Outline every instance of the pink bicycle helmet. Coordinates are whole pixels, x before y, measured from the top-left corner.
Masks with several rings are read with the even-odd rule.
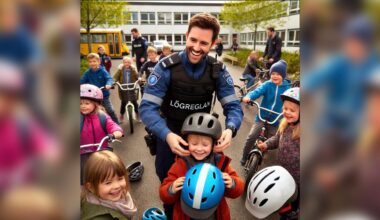
[[[82,84],[80,87],[80,98],[83,98],[92,100],[100,102],[103,100],[103,94],[101,90],[97,86],[89,84]]]

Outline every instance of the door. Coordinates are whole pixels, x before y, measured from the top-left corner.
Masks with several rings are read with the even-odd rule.
[[[107,39],[109,50],[109,52],[108,50],[110,56],[115,56],[114,47],[115,43],[114,41],[114,37],[112,33],[108,33],[107,35]]]

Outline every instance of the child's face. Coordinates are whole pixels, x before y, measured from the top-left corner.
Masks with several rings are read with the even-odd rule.
[[[109,178],[99,184],[98,189],[99,197],[102,199],[115,202],[120,200],[126,188],[126,181],[124,176],[120,177],[116,175],[115,175],[111,178]]]
[[[252,60],[256,60],[257,58],[257,53],[251,53],[250,56],[251,61]]]
[[[157,55],[157,54],[153,52],[149,52],[148,55],[148,57],[150,61],[154,61],[156,59]]]
[[[96,106],[96,105],[93,101],[85,99],[81,99],[80,102],[80,112],[85,115],[90,114],[95,110]]]
[[[131,65],[131,61],[129,60],[125,60],[124,59],[123,64],[125,68],[129,68]]]
[[[300,110],[300,106],[298,104],[285,100],[284,104],[283,105],[283,113],[284,117],[288,123],[293,123],[298,121],[300,114],[299,115]]]
[[[171,54],[171,50],[168,48],[164,48],[162,52],[164,56],[167,56]]]
[[[212,147],[213,142],[211,137],[200,135],[192,134],[188,136],[188,141],[190,154],[197,160],[202,160],[207,157],[211,153]]]
[[[280,74],[276,72],[272,72],[271,77],[272,82],[276,84],[277,85],[281,85],[283,80],[282,76]]]
[[[98,59],[94,58],[88,60],[89,66],[91,69],[97,69],[100,63]]]
[[[103,54],[105,53],[105,49],[101,47],[98,49],[98,53]]]

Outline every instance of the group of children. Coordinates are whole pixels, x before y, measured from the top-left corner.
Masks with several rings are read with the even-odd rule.
[[[231,159],[222,153],[214,153],[213,149],[222,132],[221,125],[217,118],[207,113],[196,113],[187,117],[183,124],[182,134],[189,144],[190,156],[177,158],[160,187],[160,197],[165,204],[174,204],[173,219],[199,219],[199,215],[204,219],[230,219],[230,214],[225,197],[236,198],[242,195],[244,190],[244,183],[230,164]],[[119,67],[113,78],[101,65],[102,60],[98,54],[91,53],[87,57],[90,68],[84,74],[81,79],[80,97],[81,127],[81,145],[99,143],[103,137],[119,138],[123,136],[123,130],[120,126],[109,99],[109,90],[114,82],[127,83],[133,83],[145,74],[146,79],[158,61],[156,48],[149,47],[147,51],[149,59],[142,67],[139,74],[130,57],[123,57],[123,63]],[[96,147],[81,149],[82,219],[93,219],[100,216],[106,216],[112,219],[131,219],[137,214],[137,209],[128,190],[128,176],[126,168],[121,160],[105,142],[100,151],[96,151]],[[278,112],[282,111],[284,116],[277,131],[278,124],[270,127],[269,134],[273,137],[258,145],[262,151],[279,148],[278,163],[289,171],[299,187],[299,173],[300,107],[299,88],[291,88],[290,82],[286,78],[287,63],[281,59],[270,68],[271,79],[261,85],[242,99],[245,103],[263,96],[261,106]],[[180,191],[191,181],[185,182],[185,175],[193,166],[206,163],[216,166],[222,173],[222,178],[215,183],[224,186],[224,195],[215,201],[208,201],[210,208],[202,209],[202,205],[196,207],[195,203],[202,203],[204,195],[213,196],[204,185],[189,195],[195,204],[187,204]],[[247,139],[241,164],[244,164],[263,124],[257,117],[255,122]],[[120,121],[124,120],[125,106],[129,96],[119,89],[119,96],[121,100]],[[292,207],[292,211],[298,213],[298,197]],[[275,116],[262,112],[262,117],[270,120]],[[137,101],[133,100],[137,116],[138,105]],[[168,50],[164,48],[162,53],[167,56]],[[202,172],[198,177],[194,177],[196,182],[201,178]]]

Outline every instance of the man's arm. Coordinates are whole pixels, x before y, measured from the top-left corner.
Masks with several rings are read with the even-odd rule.
[[[133,40],[132,43],[132,57],[136,56],[135,55],[135,53],[134,46],[135,40]]]
[[[282,45],[282,41],[281,38],[277,37],[276,38],[276,44],[275,51],[272,58],[274,58],[276,61],[276,59],[280,59],[282,57],[280,57]]]
[[[266,43],[265,51],[264,52],[263,57],[266,57],[268,53],[269,42],[269,38]]]

